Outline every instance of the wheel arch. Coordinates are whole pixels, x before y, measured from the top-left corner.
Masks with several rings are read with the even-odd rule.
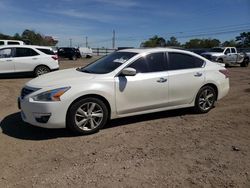
[[[36,66],[33,70],[34,73],[36,69],[41,66],[47,67],[50,71],[51,69],[48,65],[42,64],[40,64]]]
[[[75,103],[83,99],[88,98],[96,98],[102,101],[106,106],[108,110],[108,119],[110,119],[111,115],[111,106],[107,99],[104,97],[100,95],[96,94],[85,94],[87,95],[83,95],[77,98],[72,102],[71,103],[68,108],[66,114],[66,122],[68,117],[70,107]]]
[[[200,88],[200,89],[206,86],[210,86],[211,87],[215,90],[216,96],[216,101],[218,98],[218,91],[219,93],[218,88],[214,83],[207,83]]]

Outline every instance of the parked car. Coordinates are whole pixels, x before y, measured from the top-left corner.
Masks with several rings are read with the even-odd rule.
[[[235,65],[239,64],[243,67],[247,67],[249,63],[249,57],[244,53],[238,53],[236,48],[234,47],[215,47],[210,50],[210,52],[207,52],[200,54],[210,60],[218,62],[223,63],[227,66],[231,65]]]
[[[36,76],[38,76],[49,72],[55,70],[59,69],[57,54],[56,56],[51,49],[51,48],[39,46],[23,45],[9,45],[7,46],[1,46],[0,49],[0,74],[6,74],[15,73],[13,74],[22,73],[32,73]]]
[[[60,47],[62,48],[58,48],[58,56],[62,58],[67,58],[71,60],[77,60],[77,58],[81,58],[81,55],[79,49],[70,47]]]
[[[87,47],[80,47],[79,49],[81,56],[82,57],[91,58],[93,56],[93,52],[91,48]]]
[[[0,46],[5,45],[24,45],[26,44],[22,41],[16,40],[0,40]]]
[[[96,132],[106,124],[108,120],[123,117],[188,107],[194,107],[197,113],[206,113],[212,109],[216,101],[224,97],[229,92],[229,83],[228,72],[226,68],[220,64],[212,62],[194,53],[182,50],[163,48],[157,48],[153,49],[128,49],[115,52],[98,60],[93,63],[81,68],[75,68],[47,74],[39,77],[28,82],[22,90],[19,100],[19,104],[23,121],[27,122],[33,125],[46,128],[64,128],[66,127],[75,132],[83,134],[87,134]]]

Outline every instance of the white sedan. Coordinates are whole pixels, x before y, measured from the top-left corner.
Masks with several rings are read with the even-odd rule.
[[[39,76],[46,73],[59,69],[58,58],[54,53],[50,47],[37,46],[27,45],[5,45],[0,47],[0,75],[7,74],[18,74],[31,73],[36,76]]]
[[[51,73],[41,76],[28,82],[22,90],[19,100],[19,105],[21,109],[21,114],[24,121],[36,126],[47,128],[64,128],[66,127],[75,132],[83,134],[88,134],[96,132],[106,124],[109,119],[168,110],[189,107],[194,107],[197,113],[205,113],[212,109],[216,100],[219,100],[227,94],[229,90],[229,85],[228,70],[221,66],[191,52],[182,50],[163,48],[156,48],[152,49],[128,49],[115,52],[98,60],[93,63],[81,68],[64,70]]]

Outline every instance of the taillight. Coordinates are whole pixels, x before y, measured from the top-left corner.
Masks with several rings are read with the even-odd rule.
[[[223,74],[224,74],[226,78],[229,78],[229,71],[226,69],[222,69],[218,71]]]
[[[52,57],[51,55],[52,59],[57,60],[58,60],[58,56],[57,55],[53,55]]]

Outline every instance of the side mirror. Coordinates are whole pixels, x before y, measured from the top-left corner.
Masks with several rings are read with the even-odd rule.
[[[126,76],[135,76],[136,74],[136,70],[134,68],[126,67],[128,68],[124,68],[121,73],[121,75]]]

